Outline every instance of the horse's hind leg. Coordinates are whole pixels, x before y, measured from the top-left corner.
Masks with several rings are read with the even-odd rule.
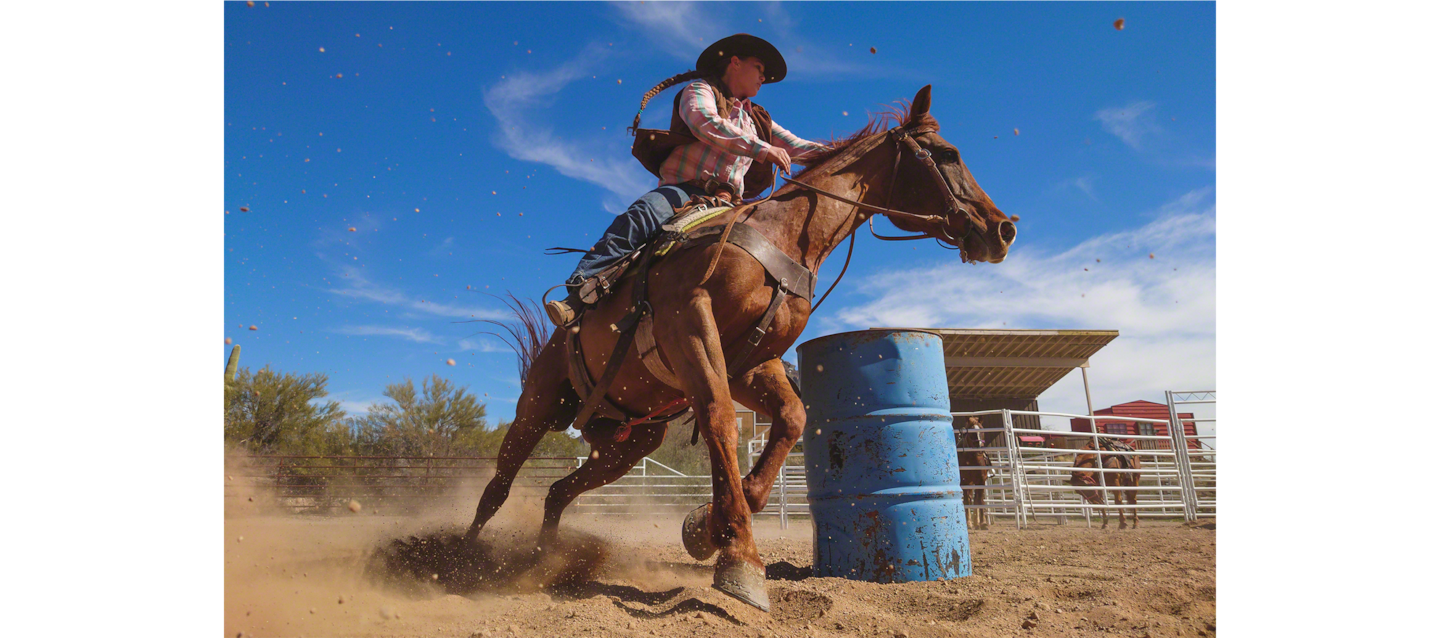
[[[1112,492],[1106,491],[1099,491],[1099,499],[1100,511],[1102,515],[1102,529],[1108,528],[1108,504],[1110,500]],[[1112,480],[1102,480],[1102,485],[1108,489],[1111,485]],[[1123,517],[1122,522],[1123,525]]]
[[[517,405],[516,416],[501,445],[498,456],[496,473],[487,485],[477,507],[475,517],[466,535],[467,540],[474,540],[507,499],[513,482],[521,467],[539,442],[547,433],[573,420],[579,407],[579,399],[568,382],[563,332],[557,330],[537,355],[526,379]]]
[[[766,444],[755,465],[741,483],[751,513],[764,510],[776,479],[788,456],[803,432],[806,418],[803,404],[790,384],[780,359],[776,358],[758,365],[730,385],[733,399],[741,404],[772,417],[772,424]]]
[[[545,500],[544,515],[539,543],[541,547],[551,547],[558,536],[559,523],[563,510],[576,498],[585,492],[613,482],[624,476],[642,459],[660,447],[667,429],[666,423],[633,426],[631,435],[626,441],[618,443],[612,441],[593,445],[591,457],[572,473],[552,484]]]
[[[1123,506],[1122,500],[1125,500],[1125,491],[1116,491],[1115,496],[1115,502],[1116,506]],[[1120,510],[1120,529],[1125,529],[1125,510]]]
[[[1130,505],[1134,506],[1137,504],[1138,496],[1138,490],[1131,490],[1127,492],[1127,499]],[[1132,528],[1138,528],[1138,508],[1132,507]],[[1138,487],[1138,478],[1133,485]]]

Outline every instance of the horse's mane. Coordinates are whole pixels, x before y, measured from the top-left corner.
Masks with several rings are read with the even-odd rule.
[[[907,100],[898,101],[899,106],[887,106],[877,113],[870,113],[868,122],[863,128],[845,137],[824,142],[829,148],[806,158],[809,162],[805,168],[795,173],[797,177],[822,167],[859,141],[908,121],[911,114],[911,103]],[[940,124],[927,113],[920,119],[938,129]]]

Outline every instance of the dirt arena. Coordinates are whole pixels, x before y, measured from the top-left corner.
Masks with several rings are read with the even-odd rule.
[[[460,531],[469,514],[459,506],[418,517],[383,516],[367,510],[342,516],[288,516],[239,507],[227,508],[225,550],[225,636],[570,637],[693,636],[1044,636],[1114,635],[1144,637],[1215,635],[1215,526],[1188,527],[1176,522],[1143,521],[1140,530],[1086,528],[1082,519],[1066,525],[1042,524],[1019,531],[1002,523],[971,534],[974,576],[954,580],[885,585],[811,576],[810,524],[799,518],[783,531],[773,517],[761,518],[756,527],[758,547],[766,564],[773,613],[761,613],[710,588],[711,569],[688,558],[679,540],[680,513],[652,518],[570,515],[562,525],[566,555],[537,559],[529,550],[538,529],[539,504],[512,501],[482,536],[485,557],[436,561],[435,549]]]

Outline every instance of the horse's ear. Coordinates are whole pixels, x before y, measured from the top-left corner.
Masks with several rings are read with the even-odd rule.
[[[910,119],[914,120],[924,115],[928,114],[931,104],[931,85],[926,85],[918,91],[912,103],[910,114]]]

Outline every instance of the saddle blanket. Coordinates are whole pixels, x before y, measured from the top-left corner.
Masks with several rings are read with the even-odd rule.
[[[705,208],[687,212],[667,222],[662,228],[687,233],[704,223],[733,209],[728,205],[711,208]],[[658,249],[657,256],[663,256],[676,243],[672,241]]]
[[[582,283],[579,289],[579,296],[584,303],[593,305],[609,294],[610,290],[629,273],[630,267],[636,260],[636,256],[646,248],[643,244],[640,248],[623,257],[614,265]],[[667,221],[662,227],[662,235],[667,230],[672,237],[677,233],[686,233],[711,220],[731,210],[731,206],[708,207],[701,205],[692,205]],[[657,248],[656,257],[662,257],[678,243],[673,238]]]

